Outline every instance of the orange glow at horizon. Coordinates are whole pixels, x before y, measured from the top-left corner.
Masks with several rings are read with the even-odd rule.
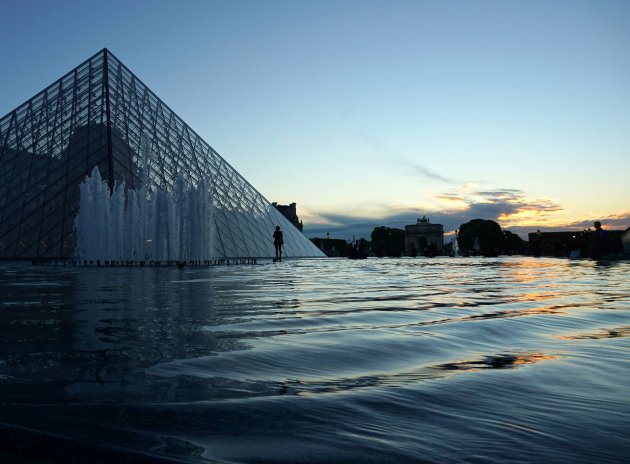
[[[544,210],[526,209],[511,213],[503,213],[496,218],[504,227],[517,226],[557,226],[562,225],[563,221],[555,221],[549,217],[550,213]]]

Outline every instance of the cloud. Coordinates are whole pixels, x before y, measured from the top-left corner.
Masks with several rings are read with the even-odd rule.
[[[443,200],[455,202],[464,202],[466,201],[466,197],[464,195],[451,193],[444,193],[440,194],[434,195],[434,198],[441,200]]]
[[[475,194],[481,197],[491,199],[497,198],[505,200],[517,200],[523,197],[523,191],[516,189],[493,189],[495,190],[477,191],[476,190]]]
[[[493,189],[495,190],[474,191],[470,193],[465,201],[471,214],[481,218],[493,219],[507,226],[523,224],[527,222],[532,223],[538,223],[548,220],[550,214],[560,212],[564,210],[562,206],[549,199],[533,199],[526,196],[523,191],[516,189]]]
[[[477,218],[490,219],[499,222],[503,228],[513,230],[525,238],[528,232],[536,231],[541,227],[545,228],[551,214],[563,211],[563,207],[550,199],[533,199],[526,197],[523,191],[516,189],[504,189],[478,190],[466,188],[459,192],[449,192],[436,195],[436,199],[454,202],[453,208],[439,210],[435,208],[422,209],[415,207],[404,207],[391,208],[378,216],[354,216],[322,212],[317,212],[318,222],[305,223],[305,232],[308,237],[325,236],[327,232],[336,238],[352,239],[362,237],[369,238],[374,227],[381,226],[402,228],[406,225],[415,223],[418,218],[426,215],[430,217],[431,222],[442,224],[447,233],[459,228],[461,224]],[[618,218],[614,220],[623,222],[624,218]]]
[[[433,223],[443,224],[445,233],[452,233],[464,223],[477,218],[495,220],[504,229],[518,234],[526,240],[529,233],[540,231],[584,230],[592,227],[594,221],[601,221],[603,226],[608,229],[625,230],[630,226],[630,211],[623,212],[602,217],[589,217],[567,222],[558,221],[559,213],[565,212],[563,206],[551,199],[528,197],[523,190],[506,188],[488,189],[480,189],[473,185],[465,185],[433,196],[440,206],[418,207],[383,205],[372,205],[374,213],[352,214],[343,214],[319,211],[315,214],[310,214],[309,220],[305,222],[305,234],[309,237],[325,237],[328,232],[331,237],[347,239],[364,237],[369,239],[374,227],[383,226],[403,229],[405,225],[416,223],[417,218],[427,215]]]
[[[386,155],[383,159],[387,159],[388,166],[395,166],[397,170],[407,175],[414,176],[418,176],[424,180],[428,179],[435,181],[454,184],[462,182],[445,176],[422,165],[398,153],[396,149],[378,138],[372,134],[360,133],[359,136],[363,143],[369,147],[372,152],[380,154],[381,156]],[[422,158],[430,159],[429,155]]]
[[[572,222],[562,225],[562,228],[566,230],[582,230],[592,228],[595,221],[601,221],[603,228],[623,230],[627,229],[630,225],[630,210],[622,213],[607,215],[609,216],[587,218]]]
[[[419,176],[424,179],[436,180],[436,181],[448,183],[458,183],[458,181],[451,178],[449,178],[429,169],[424,166],[412,161],[405,159],[401,158],[393,162],[408,175]]]

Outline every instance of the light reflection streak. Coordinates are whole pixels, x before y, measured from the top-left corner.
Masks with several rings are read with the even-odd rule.
[[[345,392],[362,388],[391,387],[402,387],[423,381],[439,379],[463,371],[473,372],[489,369],[512,369],[545,361],[558,359],[561,357],[537,352],[532,353],[502,354],[484,356],[483,358],[466,361],[459,361],[429,366],[425,365],[414,371],[400,372],[385,374],[378,374],[348,378],[341,378],[325,380],[302,380],[294,379],[281,384],[283,394],[294,394],[298,396],[311,396],[319,394]]]
[[[509,369],[519,367],[523,365],[532,364],[549,360],[558,359],[558,356],[534,352],[536,353],[506,354],[500,354],[492,356],[486,356],[482,359],[476,360],[447,363],[436,366],[436,368],[446,370],[457,370],[474,371],[482,369]]]
[[[554,338],[566,340],[591,339],[600,339],[619,338],[630,337],[630,326],[622,326],[622,327],[611,329],[602,329],[601,331],[588,333],[582,333],[567,335],[555,335]]]

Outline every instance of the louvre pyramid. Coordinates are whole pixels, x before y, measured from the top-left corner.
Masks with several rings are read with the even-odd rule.
[[[149,168],[149,189],[172,190],[180,172],[188,185],[194,187],[203,179],[209,179],[212,186],[215,227],[214,241],[215,257],[274,257],[272,235],[275,225],[281,225],[285,238],[284,255],[290,257],[316,257],[324,255],[268,201],[110,52],[103,49],[0,120],[0,258],[74,258],[76,237],[72,226],[79,207],[79,184],[96,165],[111,187],[116,183],[124,181],[129,188],[139,189],[145,168],[141,153],[143,133],[149,136],[153,158]]]

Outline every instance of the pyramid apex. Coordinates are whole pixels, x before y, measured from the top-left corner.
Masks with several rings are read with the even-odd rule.
[[[95,54],[97,55],[110,56],[116,58],[112,51],[106,47],[105,47],[100,50],[100,51]]]

